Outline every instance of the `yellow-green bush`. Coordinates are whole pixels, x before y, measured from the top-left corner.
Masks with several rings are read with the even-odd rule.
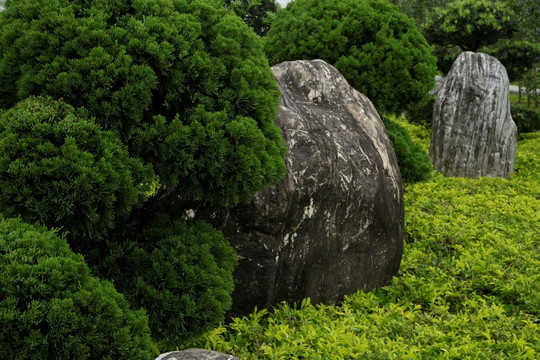
[[[282,304],[272,311],[262,310],[210,332],[198,340],[196,345],[232,353],[244,359],[535,359],[540,357],[540,171],[540,133],[523,135],[518,145],[516,172],[510,179],[471,179],[447,178],[439,175],[430,181],[406,186],[406,244],[402,268],[390,285],[367,294],[359,292],[345,298],[343,302],[334,306],[312,305],[306,300],[299,306]]]

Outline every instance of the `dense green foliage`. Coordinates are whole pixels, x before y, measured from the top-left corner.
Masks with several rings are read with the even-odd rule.
[[[259,36],[264,36],[268,30],[278,8],[278,6],[275,0],[225,0],[225,4],[228,6],[252,28]]]
[[[540,131],[540,109],[530,108],[524,105],[511,105],[511,111],[512,117],[517,127],[518,133],[524,133],[536,131]]]
[[[415,25],[414,21],[403,14],[393,5],[383,0],[322,0],[318,1],[304,0],[296,0],[288,5],[286,9],[279,11],[265,39],[265,49],[272,65],[283,61],[305,59],[321,59],[336,67],[352,86],[369,97],[379,112],[398,112],[421,105],[427,100],[427,92],[433,87],[436,68],[435,59],[431,54],[431,49]]]
[[[8,214],[62,229],[72,249],[82,254],[99,276],[112,280],[126,295],[127,300],[146,309],[154,338],[164,341],[182,339],[207,329],[222,319],[231,302],[232,276],[235,254],[220,234],[201,223],[181,222],[185,212],[201,202],[214,205],[226,205],[248,199],[256,192],[280,179],[285,173],[284,157],[286,150],[278,128],[274,125],[279,101],[279,91],[264,53],[261,39],[220,0],[12,0],[0,15],[0,144],[0,209]],[[150,221],[158,210],[167,219],[159,230]],[[146,270],[144,277],[131,265],[135,261]],[[98,265],[105,258],[108,268]]]
[[[437,176],[431,181],[409,185],[405,190],[406,244],[402,266],[398,277],[394,278],[391,285],[369,293],[359,292],[345,298],[343,302],[334,306],[312,305],[306,300],[299,306],[280,305],[273,311],[261,310],[216,329],[190,344],[229,352],[243,359],[534,359],[540,358],[540,297],[540,197],[540,133],[524,134],[518,145],[516,172],[510,180],[495,178],[468,179]],[[430,132],[415,129],[416,135],[423,134],[427,147]]]
[[[92,277],[82,257],[73,253],[66,242],[55,233],[39,226],[28,225],[17,219],[5,219],[0,216],[0,359],[11,359],[134,359],[147,360],[152,358],[150,336],[147,319],[143,311],[131,311],[123,296],[118,293],[109,282]]]
[[[88,259],[98,274],[105,278],[113,280],[115,286],[133,306],[147,309],[149,323],[154,339],[170,344],[176,344],[193,334],[198,334],[217,325],[224,320],[224,315],[231,305],[230,293],[233,289],[233,281],[230,275],[236,263],[234,251],[225,241],[222,234],[203,222],[179,219],[173,220],[165,214],[152,214],[153,219],[148,223],[140,224],[129,234],[124,234],[122,242],[111,242],[104,253],[93,253]]]
[[[538,20],[540,17],[540,3],[536,0],[507,0],[517,17],[517,27],[521,39],[527,40],[536,43],[540,43],[540,23]]]
[[[433,167],[430,162],[428,153],[417,143],[413,140],[405,128],[396,120],[384,116],[382,119],[384,123],[397,158],[398,163],[402,179],[405,184],[409,184],[428,180],[432,177]]]
[[[436,99],[436,95],[431,95],[428,101],[422,106],[418,108],[409,110],[404,114],[408,121],[414,124],[422,126],[426,126],[431,127],[432,120],[433,116],[433,111]]]
[[[443,7],[435,9],[434,13],[425,26],[424,31],[426,38],[430,43],[445,46],[457,46],[466,51],[476,51],[482,46],[493,44],[500,39],[509,38],[514,30],[514,15],[507,3],[502,1],[480,0],[457,0],[445,4]]]
[[[390,0],[390,2],[396,5],[401,11],[414,19],[418,26],[422,26],[425,22],[434,7],[440,7],[451,0]]]
[[[114,226],[118,218],[125,218],[133,207],[140,204],[152,178],[152,172],[145,168],[140,161],[130,158],[125,147],[111,131],[102,131],[100,127],[65,103],[43,98],[29,98],[0,115],[0,210],[7,216],[20,216],[31,223],[37,221],[50,227],[62,227],[71,234],[70,238],[76,240],[102,240]]]
[[[527,71],[532,69],[535,63],[540,62],[540,44],[536,44],[526,41],[506,41],[496,46],[498,47],[489,53],[497,58],[505,67],[510,81],[520,80]]]
[[[278,89],[263,52],[260,39],[235,15],[224,8],[219,0],[120,0],[116,1],[16,0],[8,4],[0,19],[0,107],[7,108],[30,95],[47,95],[57,99],[61,98],[74,107],[84,106],[106,130],[116,130],[129,149],[130,154],[152,163],[161,183],[176,187],[179,195],[186,200],[205,200],[228,203],[248,198],[257,191],[284,175],[284,147],[279,131],[274,125],[279,97]]]

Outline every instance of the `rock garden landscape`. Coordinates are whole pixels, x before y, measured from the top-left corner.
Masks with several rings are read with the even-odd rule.
[[[0,13],[0,359],[332,359],[538,359],[540,355],[540,112],[537,73],[540,68],[540,3],[533,0],[290,0],[5,0]],[[519,89],[517,94],[509,94],[510,83]]]

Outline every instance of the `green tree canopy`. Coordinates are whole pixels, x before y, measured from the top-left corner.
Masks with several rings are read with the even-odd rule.
[[[480,47],[493,44],[501,39],[510,37],[515,29],[514,15],[507,3],[502,1],[480,0],[457,0],[447,3],[442,7],[436,8],[432,16],[427,22],[424,29],[424,33],[427,39],[430,43],[442,46],[459,46],[462,50],[469,51],[477,51]]]
[[[275,0],[225,0],[225,4],[228,6],[252,28],[260,36],[264,36],[268,30],[278,8]]]
[[[286,9],[279,11],[265,39],[265,50],[272,64],[290,60],[309,59],[322,59],[336,67],[340,71],[353,87],[368,96],[380,112],[398,112],[417,106],[427,100],[427,93],[433,87],[436,68],[436,59],[431,54],[431,49],[415,25],[414,21],[403,14],[393,5],[383,0],[322,0],[318,1],[296,0],[288,5]]]
[[[437,6],[441,6],[450,1],[451,0],[390,0],[391,3],[396,5],[400,10],[400,11],[413,18],[416,22],[418,26],[422,26],[426,20],[430,12]]]
[[[506,41],[500,44],[492,53],[506,68],[510,81],[520,80],[524,73],[533,68],[535,64],[540,63],[540,44],[536,44],[526,41],[514,41]]]

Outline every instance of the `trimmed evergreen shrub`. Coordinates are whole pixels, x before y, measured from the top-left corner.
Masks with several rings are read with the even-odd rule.
[[[425,126],[430,128],[432,122],[434,105],[436,100],[436,96],[430,96],[429,100],[424,103],[421,107],[413,109],[406,111],[404,115],[410,123],[413,123],[418,125]]]
[[[59,0],[13,0],[8,3],[0,18],[0,112],[4,111],[0,131],[5,149],[12,146],[26,149],[0,158],[3,180],[0,200],[7,213],[67,230],[69,244],[97,268],[102,256],[116,259],[117,263],[106,261],[110,269],[99,267],[100,274],[115,280],[133,304],[148,307],[155,339],[172,340],[187,337],[217,323],[230,305],[234,254],[217,232],[202,224],[176,225],[172,220],[164,224],[163,235],[149,235],[147,215],[155,209],[165,212],[168,219],[179,219],[187,208],[201,202],[223,205],[249,199],[254,193],[282,178],[285,173],[285,145],[275,124],[280,93],[268,64],[260,38],[220,0],[117,0],[113,1]],[[153,269],[134,285],[129,279],[138,269],[124,266],[135,256],[144,269]],[[187,256],[185,264],[201,276],[191,276],[176,267]],[[44,103],[33,96],[62,100],[66,105]],[[14,127],[11,118],[26,124],[24,128]],[[18,184],[24,193],[14,194]],[[29,98],[15,109],[8,109]]]
[[[134,305],[147,307],[155,338],[170,342],[193,335],[219,322],[229,306],[235,256],[220,234],[202,223],[179,225],[171,220],[162,224],[161,235],[148,219],[154,208],[163,211],[168,219],[180,219],[186,210],[200,202],[223,205],[249,199],[254,193],[282,178],[285,173],[285,147],[279,128],[274,125],[280,94],[264,53],[261,39],[220,0],[38,0],[12,0],[0,16],[0,107],[3,111],[0,135],[7,155],[0,154],[2,178],[0,200],[7,213],[70,231],[66,237],[73,249],[83,255],[100,274],[118,282],[118,287]],[[134,258],[148,271],[144,276],[128,265]],[[98,266],[106,257],[109,268]],[[191,268],[197,276],[190,276],[186,268]],[[23,99],[27,101],[8,111]],[[17,184],[23,192],[16,195]],[[50,98],[64,101],[55,104]]]
[[[296,0],[288,5],[286,9],[278,11],[265,40],[265,50],[272,64],[292,60],[321,59],[336,67],[344,76],[352,86],[369,97],[379,112],[386,113],[391,112],[400,113],[405,110],[423,105],[427,99],[427,92],[433,88],[436,69],[436,61],[428,44],[415,25],[414,20],[399,12],[398,8],[384,0],[322,0],[318,1],[304,0]]]
[[[396,122],[384,116],[382,119],[386,127],[390,141],[391,141],[396,155],[403,182],[408,184],[430,180],[434,169],[429,160],[429,156],[420,144],[413,141],[406,129]]]
[[[523,105],[511,105],[511,114],[514,121],[518,129],[518,133],[524,133],[538,131],[540,130],[540,110],[532,108],[529,108]]]
[[[83,113],[62,102],[44,98],[28,98],[0,115],[0,208],[6,216],[20,216],[28,222],[39,222],[49,227],[59,227],[71,233],[70,238],[76,241],[102,240],[115,225],[118,218],[126,218],[134,207],[141,203],[153,173],[138,160],[130,158],[125,147],[111,131],[104,131]]]
[[[154,338],[164,342],[171,346],[178,346],[179,342],[194,334],[199,334],[224,321],[224,312],[230,308],[232,302],[230,294],[234,286],[231,274],[236,263],[234,250],[227,244],[222,234],[204,222],[181,219],[174,219],[164,214],[157,214],[154,219],[142,227],[138,233],[132,233],[129,240],[121,242],[110,242],[107,250],[93,259],[96,270],[100,275],[113,281],[117,289],[136,307],[143,307],[148,313],[150,327]]]
[[[100,359],[133,359],[148,360],[152,358],[148,320],[143,311],[131,311],[123,296],[118,293],[109,282],[92,277],[82,257],[72,252],[64,239],[58,237],[54,231],[50,231],[40,226],[33,226],[16,219],[5,219],[0,216],[0,359]]]
[[[116,130],[132,156],[138,156],[153,165],[161,184],[176,187],[178,196],[187,201],[206,200],[225,204],[249,198],[257,191],[281,178],[285,173],[284,155],[285,150],[279,129],[274,125],[280,94],[263,51],[261,40],[244,22],[218,0],[119,0],[115,1],[53,0],[28,1],[19,0],[8,3],[0,18],[0,107],[7,108],[30,95],[47,95],[57,99],[61,98],[74,107],[84,106],[105,130]]]

